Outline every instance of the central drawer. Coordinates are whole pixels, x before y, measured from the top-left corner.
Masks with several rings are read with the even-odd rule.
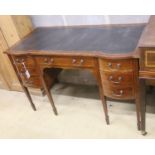
[[[94,67],[95,65],[95,59],[93,58],[77,57],[69,57],[53,56],[38,56],[36,57],[37,63],[38,63],[43,66],[56,66],[60,67],[58,66],[63,67],[63,66],[66,67],[64,66],[69,67]]]

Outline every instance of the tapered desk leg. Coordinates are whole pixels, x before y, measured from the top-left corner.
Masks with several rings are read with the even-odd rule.
[[[93,74],[94,74],[96,78],[98,83],[100,96],[102,103],[105,116],[106,123],[109,125],[110,123],[108,114],[108,110],[107,106],[106,97],[104,96],[104,92],[103,91],[101,79],[100,75],[99,70],[95,69],[93,70]]]
[[[41,78],[42,82],[45,92],[47,95],[51,105],[53,109],[54,114],[57,115],[58,115],[56,107],[55,107],[53,99],[49,89],[46,83],[45,76],[43,72]]]
[[[27,87],[22,86],[23,89],[30,103],[33,110],[36,111],[36,108],[32,100],[31,96]]]
[[[136,58],[133,62],[135,67],[134,66],[135,72],[134,70],[134,75],[135,79],[134,77],[135,81],[134,79],[135,82],[134,87],[135,91],[134,95],[135,93],[135,104],[136,108],[137,122],[137,129],[140,130],[141,130],[141,112],[140,97],[140,84],[138,76],[139,78],[139,62],[138,64],[139,60],[137,59]]]
[[[136,110],[137,120],[137,126],[138,130],[141,130],[141,109],[140,96],[140,84],[139,80],[137,80],[136,93],[135,91],[136,95],[135,102],[136,106]]]
[[[106,123],[109,125],[110,123],[108,114],[108,110],[107,105],[106,98],[103,93],[101,89],[103,88],[99,88],[100,90],[100,96],[102,101],[103,109],[104,110]],[[99,87],[101,87],[100,85]]]
[[[140,130],[141,130],[141,120],[140,109],[140,105],[139,98],[138,96],[135,100],[136,108],[137,122],[137,129]]]
[[[141,131],[142,135],[146,135],[147,133],[145,130],[145,123],[146,115],[145,117],[146,111],[146,92],[145,83],[145,79],[141,79],[139,80],[140,82],[140,100],[141,110],[140,108],[141,114]]]

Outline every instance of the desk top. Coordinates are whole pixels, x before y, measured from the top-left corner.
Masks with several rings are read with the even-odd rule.
[[[18,43],[11,48],[8,53],[11,52],[18,53],[18,52],[22,53],[29,52],[50,52],[54,51],[60,54],[65,51],[73,53],[72,52],[76,53],[81,52],[87,52],[92,53],[97,51],[97,52],[109,54],[127,54],[135,51],[136,48],[140,37],[143,30],[145,26],[144,24],[136,24],[132,25],[106,26],[101,27],[97,26],[79,27],[51,27],[37,28],[30,34]]]

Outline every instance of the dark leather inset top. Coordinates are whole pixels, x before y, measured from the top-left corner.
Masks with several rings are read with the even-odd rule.
[[[122,53],[126,53],[133,52],[135,49],[137,45],[142,32],[145,26],[145,25],[128,25],[124,26],[118,26],[96,27],[67,27],[69,28],[63,27],[37,28],[29,35],[16,45],[10,49],[12,50],[10,51],[30,51],[28,50],[57,51],[59,52],[64,51],[68,51],[66,52],[72,51],[76,52],[77,51],[102,51],[111,54]]]

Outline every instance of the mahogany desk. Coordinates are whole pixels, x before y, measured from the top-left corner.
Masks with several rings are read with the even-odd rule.
[[[107,97],[118,100],[134,100],[136,109],[138,130],[141,128],[141,121],[140,106],[138,90],[138,60],[137,53],[138,49],[137,45],[142,32],[145,26],[144,24],[139,24],[135,25],[122,25],[106,26],[70,27],[37,28],[21,41],[15,45],[6,52],[10,59],[18,77],[22,87],[30,102],[33,109],[36,110],[35,105],[34,105],[27,87],[31,87],[43,89],[47,95],[52,106],[54,112],[57,116],[57,111],[50,92],[50,89],[54,80],[62,69],[86,69],[92,72],[98,81],[98,86],[100,91],[100,95],[104,110],[106,123],[109,124],[109,120],[106,99]]]

